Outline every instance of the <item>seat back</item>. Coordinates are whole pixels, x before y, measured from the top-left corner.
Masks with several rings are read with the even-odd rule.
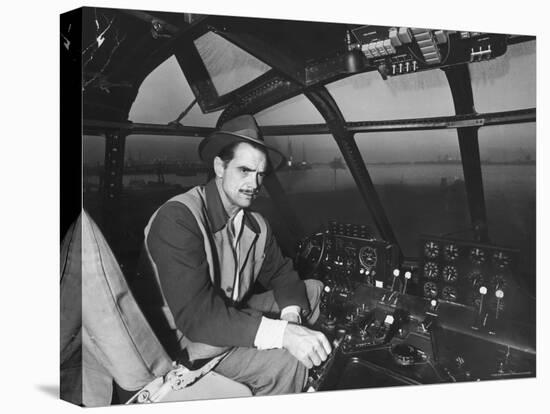
[[[96,223],[83,210],[79,219],[65,238],[62,247],[61,302],[61,362],[74,360],[75,351],[81,341],[81,397],[64,398],[86,406],[104,406],[110,404],[112,396],[112,380],[127,391],[136,391],[173,369],[172,360],[159,341],[137,303],[108,244]],[[230,382],[237,386],[233,395],[247,395],[241,385],[222,377],[209,396],[201,392],[198,397],[190,388],[205,390],[204,384],[197,386],[202,380],[174,398],[189,399],[226,396],[224,384]],[[69,389],[73,380],[76,388],[79,383],[79,378],[63,375],[63,364],[61,390]]]
[[[62,269],[61,283],[62,299],[62,346],[65,350],[71,342],[67,337],[72,337],[79,328],[82,340],[82,404],[89,406],[110,405],[113,379],[123,388],[129,390],[138,390],[156,377],[163,375],[172,368],[172,361],[156,337],[133,297],[122,272],[109,246],[95,222],[94,222],[84,210],[62,249],[66,264]],[[82,319],[80,328],[74,317],[81,312]],[[79,298],[81,298],[81,309],[79,309]]]

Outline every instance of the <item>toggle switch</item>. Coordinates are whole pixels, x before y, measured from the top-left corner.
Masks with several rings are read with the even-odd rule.
[[[503,299],[504,295],[504,293],[502,289],[498,289],[495,291],[495,295],[497,299],[496,305],[495,316],[495,320],[498,320],[499,318],[499,313],[501,305],[501,300]]]
[[[394,289],[396,279],[399,277],[400,273],[399,269],[395,268],[397,269],[394,269],[392,273],[393,273],[393,278],[392,283],[390,289],[391,290],[393,291]]]
[[[406,271],[404,275],[405,280],[402,293],[405,294],[406,292],[408,281],[411,279],[412,275],[411,271]]]

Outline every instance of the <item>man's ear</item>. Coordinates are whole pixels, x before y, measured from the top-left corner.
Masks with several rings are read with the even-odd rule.
[[[214,165],[214,170],[216,177],[221,178],[225,169],[224,161],[219,157],[217,155],[214,159],[213,163]]]

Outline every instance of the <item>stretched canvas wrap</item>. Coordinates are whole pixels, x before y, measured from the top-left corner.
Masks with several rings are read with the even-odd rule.
[[[84,7],[61,15],[61,279],[61,399],[87,407],[403,386],[536,377],[535,303],[536,257],[536,101],[535,36],[427,28],[303,21]]]

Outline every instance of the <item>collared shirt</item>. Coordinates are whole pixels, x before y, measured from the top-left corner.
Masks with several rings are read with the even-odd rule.
[[[239,242],[241,234],[242,234],[244,210],[240,209],[230,221],[229,223],[230,233],[232,237],[233,241],[233,249],[237,265],[236,268],[233,292],[232,293],[232,299],[235,301],[239,298],[239,273],[238,269],[240,268],[240,257]]]
[[[284,331],[288,322],[284,320],[275,320],[263,317],[259,327],[253,344],[259,349],[263,349],[282,348],[283,344]],[[228,222],[233,244],[233,249],[237,265],[235,272],[232,297],[235,302],[239,296],[240,274],[238,270],[240,267],[239,242],[243,227],[243,220],[244,210],[240,209]],[[290,305],[281,310],[281,318],[285,315],[292,313],[296,314],[300,322],[300,307],[296,305]]]

